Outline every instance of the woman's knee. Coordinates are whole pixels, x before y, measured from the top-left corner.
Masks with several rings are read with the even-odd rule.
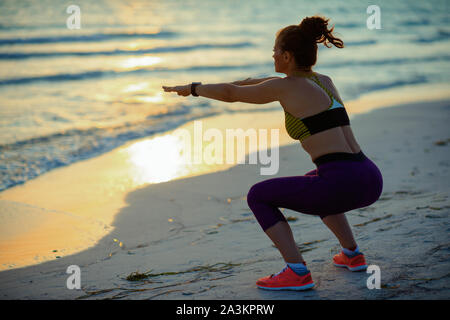
[[[258,184],[254,184],[249,190],[247,194],[247,202],[250,207],[251,205],[251,204],[259,201],[260,197],[259,192],[259,188]]]

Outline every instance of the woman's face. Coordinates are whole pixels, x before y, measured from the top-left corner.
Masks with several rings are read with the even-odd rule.
[[[279,47],[278,48],[277,43],[275,40],[275,44],[273,48],[273,53],[272,57],[274,58],[274,62],[275,72],[278,72],[278,66],[281,54]]]
[[[281,48],[278,45],[277,41],[275,41],[275,44],[273,50],[273,54],[274,62],[275,72],[283,72],[286,66],[284,65],[286,64],[283,58],[283,52]]]

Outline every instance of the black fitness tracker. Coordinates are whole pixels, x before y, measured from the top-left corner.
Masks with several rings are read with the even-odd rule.
[[[196,86],[201,84],[201,82],[192,82],[191,85],[191,92],[192,96],[194,96],[198,97],[198,93],[197,95],[195,91]]]

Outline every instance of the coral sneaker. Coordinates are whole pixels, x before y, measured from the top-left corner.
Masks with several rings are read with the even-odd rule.
[[[311,277],[310,271],[308,271],[304,274],[300,275],[296,273],[287,265],[282,271],[277,274],[273,274],[269,276],[265,277],[259,279],[256,283],[259,288],[271,290],[306,290],[314,287],[314,283]]]
[[[363,254],[362,253],[358,253],[352,256],[348,256],[343,252],[339,253],[333,257],[333,262],[335,266],[340,267],[345,267],[351,271],[362,271],[367,269],[367,265]]]

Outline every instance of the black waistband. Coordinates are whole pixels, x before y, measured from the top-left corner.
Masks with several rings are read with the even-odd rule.
[[[357,161],[362,161],[366,159],[367,158],[363,152],[362,153],[362,149],[359,153],[349,153],[339,152],[326,154],[319,157],[312,161],[317,165],[315,166],[318,166],[328,162],[344,160]]]

